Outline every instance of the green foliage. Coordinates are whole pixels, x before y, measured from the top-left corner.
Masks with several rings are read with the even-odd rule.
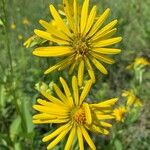
[[[34,113],[32,109],[32,104],[34,104],[38,93],[34,88],[36,83],[41,83],[44,81],[49,84],[55,80],[56,83],[60,74],[68,78],[65,73],[55,73],[46,77],[43,75],[43,71],[48,67],[50,63],[54,63],[55,59],[38,58],[32,55],[32,48],[25,49],[23,46],[24,41],[29,37],[33,35],[34,28],[38,28],[38,20],[42,18],[43,19],[50,20],[48,6],[50,2],[57,6],[60,4],[61,0],[44,0],[32,1],[26,0],[22,1],[18,0],[1,0],[0,3],[0,60],[0,150],[22,150],[27,149],[31,150],[40,149],[45,149],[44,145],[41,141],[42,135],[49,131],[50,127],[54,128],[54,126],[48,125],[35,127],[32,123],[32,116]],[[149,43],[150,39],[150,1],[148,0],[140,1],[142,0],[126,0],[125,2],[121,0],[112,0],[114,1],[106,0],[92,0],[91,3],[100,5],[99,13],[106,8],[111,7],[111,14],[108,20],[109,21],[117,17],[119,21],[119,29],[117,34],[123,37],[122,43],[117,45],[123,49],[122,53],[115,57],[117,63],[111,66],[107,66],[109,71],[109,75],[103,78],[97,71],[97,76],[100,78],[92,91],[90,96],[94,99],[99,100],[116,96],[119,96],[123,89],[133,89],[135,92],[143,102],[143,110],[135,109],[129,115],[129,116],[123,125],[118,123],[112,130],[112,135],[109,136],[111,137],[93,136],[95,142],[98,150],[149,150],[150,142],[150,122],[149,120],[150,116],[149,111],[150,103],[149,99],[150,95],[149,88],[150,90],[150,73],[147,68],[143,69],[139,68],[139,69],[130,71],[125,69],[137,56],[142,56],[150,60],[150,47]],[[55,150],[61,150],[65,141],[64,139],[60,145],[55,148]],[[23,24],[23,19],[26,18],[29,20],[29,24]],[[74,144],[74,150],[78,149],[75,139]],[[23,39],[18,39],[19,35],[21,35]],[[16,24],[16,28],[11,25]],[[32,44],[35,45],[36,41]]]

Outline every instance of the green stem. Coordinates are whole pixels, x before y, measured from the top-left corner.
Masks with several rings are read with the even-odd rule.
[[[9,29],[7,17],[6,8],[5,0],[2,0],[2,7],[4,15],[4,20],[5,18],[4,22],[5,30],[5,38],[6,46],[8,54],[10,68],[10,72],[12,77],[12,84],[11,82],[12,86],[13,100],[17,113],[21,116],[22,122],[22,126],[23,130],[26,130],[24,117],[23,116],[20,110],[19,105],[17,101],[16,90],[15,92],[14,81],[14,75],[13,64],[11,52],[10,46],[9,33],[8,31]]]
[[[12,59],[10,47],[9,42],[10,44],[10,41],[8,35],[8,29],[7,31],[8,27],[8,22],[6,12],[5,6],[6,8],[5,4],[5,0],[2,0],[2,7],[4,14],[4,19],[5,17],[4,23],[5,27],[4,25],[5,29],[5,34],[6,32],[5,36],[6,40],[6,44],[8,52],[9,63],[11,72],[11,74],[13,74],[13,70]]]

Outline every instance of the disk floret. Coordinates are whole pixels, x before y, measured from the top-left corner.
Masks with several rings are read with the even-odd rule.
[[[88,53],[90,49],[87,39],[86,41],[85,38],[78,36],[80,37],[76,36],[78,37],[75,37],[72,45],[73,47],[73,49],[76,53],[78,55],[82,57],[83,57],[88,54]]]
[[[73,113],[73,117],[71,118],[73,118],[73,122],[76,124],[82,124],[80,125],[86,124],[86,119],[85,112],[83,106],[79,106],[81,107],[75,109]]]

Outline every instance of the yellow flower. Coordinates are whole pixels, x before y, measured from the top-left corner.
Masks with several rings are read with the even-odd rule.
[[[50,141],[50,143],[47,147],[47,149],[52,149],[56,145],[66,136],[68,137],[64,150],[70,150],[72,146],[73,139],[77,136],[80,150],[84,150],[84,140],[88,143],[89,147],[93,150],[97,149],[96,148],[87,130],[97,133],[106,135],[110,132],[106,129],[112,126],[108,121],[109,121],[116,118],[112,115],[113,111],[113,108],[112,108],[117,101],[119,99],[115,98],[106,101],[95,104],[89,104],[86,102],[84,102],[87,95],[92,85],[92,81],[90,80],[86,83],[82,91],[80,92],[79,90],[76,76],[72,76],[72,92],[69,88],[69,87],[66,82],[62,77],[60,77],[60,81],[63,87],[63,91],[54,83],[53,82],[53,87],[55,94],[56,92],[57,97],[52,96],[49,92],[47,92],[44,90],[39,90],[41,94],[46,98],[44,99],[39,99],[37,100],[38,104],[36,104],[32,107],[40,113],[33,116],[33,123],[37,124],[52,123],[57,124],[57,130],[53,131],[47,135],[43,138],[43,142],[47,142]]]
[[[31,24],[30,23],[29,20],[25,17],[24,19],[23,17],[22,24],[27,25]]]
[[[143,57],[137,57],[139,58],[135,58],[134,62],[126,67],[126,69],[130,69],[135,68],[141,66],[143,67],[146,66],[150,65],[150,62],[148,61]]]
[[[14,23],[12,23],[10,27],[12,30],[16,29],[16,24]]]
[[[135,106],[142,107],[142,103],[140,99],[136,97],[136,96],[132,90],[128,90],[130,91],[123,91],[122,95],[123,97],[127,97],[128,99],[127,100],[127,104],[126,102],[127,107],[130,106],[128,107],[133,106]]]
[[[22,34],[19,34],[18,37],[19,40],[22,40],[23,38]]]
[[[115,116],[116,120],[116,121],[120,122],[124,122],[124,118],[127,111],[125,107],[123,106],[119,107],[115,109],[114,108],[113,115]]]
[[[63,0],[64,11],[66,16],[66,18],[64,21],[53,5],[50,5],[50,11],[57,28],[50,23],[43,20],[38,21],[45,29],[45,31],[40,30],[36,29],[34,31],[36,35],[42,38],[55,43],[53,46],[40,47],[36,48],[33,52],[34,55],[42,57],[62,57],[63,59],[55,65],[48,68],[45,72],[45,74],[49,73],[55,70],[62,70],[69,67],[69,72],[70,74],[74,71],[76,66],[78,66],[78,82],[81,87],[83,81],[83,77],[84,71],[87,71],[94,84],[95,80],[95,77],[93,69],[93,65],[101,72],[104,74],[108,73],[106,69],[102,63],[113,64],[115,61],[105,55],[116,54],[121,53],[121,49],[111,48],[109,47],[121,41],[123,39],[120,37],[112,37],[117,30],[114,26],[117,24],[117,20],[114,20],[105,26],[103,28],[102,26],[104,22],[107,18],[110,11],[110,9],[106,9],[103,14],[99,16],[97,20],[94,18],[97,18],[97,6],[93,6],[89,12],[89,0],[84,1],[80,11],[78,1],[74,0],[73,4],[68,2],[68,0]]]

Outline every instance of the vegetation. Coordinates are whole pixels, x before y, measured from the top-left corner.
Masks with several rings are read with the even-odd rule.
[[[70,77],[66,75],[65,71],[61,72],[55,72],[46,76],[42,73],[48,68],[50,63],[54,63],[56,59],[39,58],[32,55],[33,48],[26,49],[23,45],[27,38],[33,35],[33,30],[36,28],[40,28],[37,20],[42,19],[49,21],[49,11],[48,7],[50,3],[52,3],[61,10],[61,0],[44,0],[32,1],[26,0],[22,1],[18,0],[0,0],[0,49],[1,53],[0,60],[0,149],[5,150],[22,150],[27,149],[31,150],[46,149],[45,145],[41,140],[45,133],[49,132],[50,127],[55,129],[55,125],[33,125],[32,120],[32,115],[35,113],[31,106],[35,104],[38,93],[36,89],[42,86],[45,81],[50,87],[52,82],[59,83],[58,80],[60,75],[70,79]],[[111,97],[120,97],[122,104],[126,99],[126,97],[121,97],[123,90],[131,91],[142,101],[142,107],[134,108],[132,110],[125,119],[123,123],[117,123],[111,130],[111,134],[107,137],[96,135],[92,136],[98,150],[150,150],[150,116],[149,111],[150,103],[149,99],[150,95],[150,76],[149,65],[139,64],[127,68],[127,66],[133,63],[135,59],[140,57],[145,58],[148,62],[150,59],[150,47],[149,43],[150,39],[150,10],[150,1],[148,0],[143,1],[137,0],[128,0],[124,2],[121,0],[115,0],[111,1],[107,0],[103,1],[92,0],[90,4],[98,4],[100,13],[107,8],[111,8],[111,13],[108,22],[116,17],[119,21],[117,35],[121,35],[123,37],[123,41],[116,46],[122,49],[121,54],[114,56],[117,63],[107,66],[109,72],[108,76],[104,76],[97,71],[95,76],[99,77],[89,96],[93,99],[108,99]],[[65,140],[54,149],[57,150],[61,150],[64,145]],[[76,140],[74,142],[74,150],[78,149]]]

